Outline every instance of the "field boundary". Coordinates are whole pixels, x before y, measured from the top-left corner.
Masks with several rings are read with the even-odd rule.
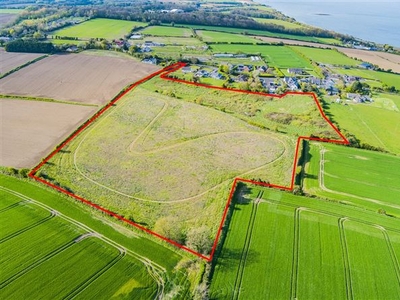
[[[186,65],[186,63],[179,62],[153,73],[130,85],[116,96],[105,106],[79,127],[35,167],[30,172],[27,176],[65,194],[81,202],[106,214],[130,225],[181,249],[186,251],[207,261],[212,261],[217,247],[231,202],[238,182],[248,183],[263,186],[289,191],[293,191],[300,143],[305,140],[343,144],[349,144],[348,140],[342,135],[336,126],[326,117],[318,100],[315,94],[310,92],[287,92],[281,95],[263,93],[236,89],[232,89],[191,82],[179,79],[171,78],[169,74],[178,70]],[[338,135],[341,139],[324,139],[316,137],[311,137],[301,136],[297,138],[296,148],[293,163],[292,174],[290,184],[287,186],[278,185],[240,178],[235,178],[232,185],[228,199],[222,214],[222,217],[209,257],[163,236],[137,223],[127,219],[117,213],[88,200],[48,181],[35,175],[39,169],[86,128],[110,108],[125,95],[136,87],[158,75],[162,79],[201,87],[239,93],[271,97],[279,99],[288,95],[304,95],[312,97],[322,117]]]

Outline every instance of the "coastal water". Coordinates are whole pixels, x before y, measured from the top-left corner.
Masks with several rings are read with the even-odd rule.
[[[313,1],[311,0],[255,0],[258,2],[268,5],[301,22],[315,26],[354,36],[361,39],[376,42],[382,44],[389,44],[400,48],[400,0],[384,1],[362,1],[358,0],[348,1],[338,0],[340,1],[324,0]]]

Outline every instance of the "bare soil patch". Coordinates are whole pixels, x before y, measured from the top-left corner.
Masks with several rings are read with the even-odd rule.
[[[60,55],[53,55],[14,73],[0,80],[0,93],[5,94],[29,96],[43,97],[67,101],[73,101],[94,104],[102,104],[108,102],[126,86],[158,70],[157,66],[146,64],[129,59],[114,57],[88,55],[82,54]]]
[[[43,56],[43,54],[30,53],[23,53],[7,52],[2,49],[0,49],[0,74],[3,74],[12,70],[20,66],[41,56]]]
[[[81,106],[55,103],[5,99],[0,99],[0,165],[5,166],[10,166],[19,168],[23,167],[28,168],[32,167],[39,162],[41,158],[72,132],[77,126],[95,112],[96,107]]]
[[[16,19],[18,15],[16,14],[0,14],[0,28],[5,26],[7,24],[11,22]]]
[[[389,53],[374,51],[360,50],[356,49],[342,48],[338,47],[337,49],[345,54],[350,57],[360,59],[367,62],[377,65],[384,69],[391,69],[395,72],[400,72],[400,55],[397,55]]]

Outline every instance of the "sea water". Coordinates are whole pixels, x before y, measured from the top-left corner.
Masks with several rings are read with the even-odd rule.
[[[351,35],[357,38],[382,44],[389,44],[400,48],[400,0],[384,1],[362,1],[358,0],[346,1],[341,0],[335,1],[329,0],[320,0],[316,1],[310,0],[257,0],[257,2],[268,5],[295,19],[300,22],[326,29],[333,30],[337,32]]]

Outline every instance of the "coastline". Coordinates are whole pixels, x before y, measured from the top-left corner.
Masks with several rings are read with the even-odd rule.
[[[400,37],[392,25],[395,20],[395,9],[400,7],[400,3],[390,2],[380,3],[382,2],[368,2],[368,6],[364,5],[362,9],[358,10],[362,3],[341,3],[346,5],[346,10],[337,7],[337,3],[332,1],[312,2],[308,0],[299,1],[289,0],[284,1],[254,0],[254,3],[265,5],[299,22],[310,26],[334,31],[338,33],[347,34],[356,38],[357,40],[376,43],[378,45],[388,44],[400,49]],[[373,14],[379,7],[382,11],[380,15]],[[319,5],[313,8],[312,3]],[[373,26],[366,26],[366,24],[371,25]]]

